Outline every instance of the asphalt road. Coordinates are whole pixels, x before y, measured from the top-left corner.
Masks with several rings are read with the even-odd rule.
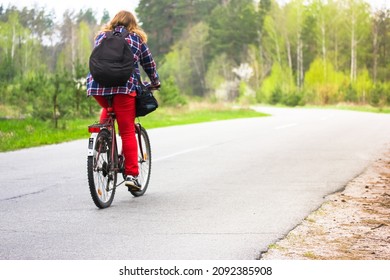
[[[0,259],[48,260],[53,259],[97,259],[178,260],[257,259],[268,246],[282,237],[298,224],[312,211],[320,206],[325,195],[341,189],[350,180],[356,176],[390,144],[390,115],[328,110],[259,108],[264,112],[273,113],[271,117],[216,122],[149,130],[153,152],[152,180],[148,190],[143,197],[133,198],[124,187],[119,187],[112,206],[104,210],[98,210],[91,200],[88,188],[86,170],[87,139],[61,144],[4,153],[0,153]]]

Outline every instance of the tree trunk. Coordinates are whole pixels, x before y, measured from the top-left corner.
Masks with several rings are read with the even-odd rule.
[[[326,57],[327,53],[326,48],[326,29],[325,24],[323,18],[322,20],[321,28],[322,42],[322,56],[324,61],[326,61]]]
[[[279,44],[275,33],[275,48],[276,46],[277,55],[278,63],[281,64],[281,57]]]
[[[300,89],[302,88],[303,80],[303,45],[300,32],[298,32],[297,37],[298,37],[297,44],[297,88]]]
[[[76,68],[75,70],[76,64],[76,37],[74,33],[75,33],[75,29],[73,25],[71,27],[71,61],[72,73],[72,77],[75,77],[76,75]]]
[[[292,61],[291,46],[289,39],[287,37],[286,42],[287,52],[288,60],[288,64],[290,69],[292,70],[293,68]]]
[[[58,107],[57,98],[57,94],[54,94],[53,97],[53,112],[54,128],[57,129],[58,127]]]
[[[54,87],[53,100],[52,98],[53,104],[53,114],[54,126],[56,130],[58,127],[59,109],[58,101],[58,97],[60,89],[59,77],[56,74],[54,83]]]
[[[378,38],[379,28],[379,24],[375,19],[374,21],[373,40],[373,81],[375,85],[377,81],[377,77],[378,59]]]
[[[76,103],[76,113],[79,117],[80,114],[80,110],[81,96],[81,87],[78,83],[77,86],[77,88],[75,92],[76,96],[75,95]]]
[[[11,53],[11,57],[13,63],[14,60],[15,53],[16,37],[16,28],[17,27],[13,26],[12,38]]]
[[[24,69],[27,69],[28,65],[28,51],[30,48],[25,47],[25,52],[24,65]],[[27,37],[26,31],[25,30],[24,35],[26,39]],[[31,47],[32,49],[33,47],[33,45]],[[33,42],[32,40],[32,44],[34,43]]]
[[[323,15],[321,18],[321,26],[322,44],[322,53],[323,65],[324,79],[326,82],[327,78],[327,64],[326,62],[327,58],[326,41],[326,29]]]
[[[352,83],[354,83],[356,81],[357,75],[357,48],[356,29],[356,19],[354,11],[352,14],[351,23],[351,69],[350,78]]]
[[[334,42],[335,46],[335,68],[337,72],[339,69],[338,51],[338,37],[336,32],[334,39],[335,43]]]
[[[303,51],[302,30],[302,11],[300,6],[298,7],[297,16],[297,69],[296,73],[297,77],[297,86],[298,90],[302,89],[304,77],[303,76],[304,71],[303,66]]]

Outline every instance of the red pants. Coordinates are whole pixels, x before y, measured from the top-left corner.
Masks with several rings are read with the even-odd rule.
[[[138,176],[138,155],[134,121],[135,119],[135,94],[116,94],[113,99],[113,109],[115,113],[118,125],[119,130],[122,140],[122,148],[125,159],[125,171],[126,175]],[[100,117],[100,123],[104,122],[107,117],[107,112],[108,102],[104,96],[93,96],[97,101],[103,108]]]

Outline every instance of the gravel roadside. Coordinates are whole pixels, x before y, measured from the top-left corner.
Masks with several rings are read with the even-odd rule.
[[[263,253],[260,259],[265,260],[368,260],[390,260],[390,147],[386,152],[357,177],[348,183],[343,191],[328,196],[322,206],[310,215],[284,238],[274,244],[270,245],[268,251]]]

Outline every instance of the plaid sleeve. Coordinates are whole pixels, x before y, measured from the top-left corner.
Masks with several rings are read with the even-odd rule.
[[[131,33],[127,40],[131,47],[134,54],[134,58],[137,63],[136,70],[138,76],[139,74],[138,63],[140,64],[148,76],[150,80],[153,85],[160,85],[159,77],[157,71],[156,64],[148,47],[145,43],[142,43],[140,37],[135,33]]]
[[[140,63],[142,67],[147,74],[150,79],[152,85],[159,85],[160,83],[158,74],[156,64],[148,47],[147,44],[143,43],[141,45],[141,50]]]
[[[105,37],[105,32],[100,32],[97,36],[95,40],[95,45],[94,47],[98,46]]]

